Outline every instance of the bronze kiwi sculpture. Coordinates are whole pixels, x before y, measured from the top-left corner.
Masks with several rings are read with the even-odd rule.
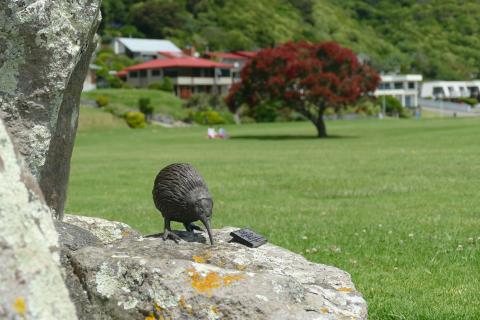
[[[214,243],[211,231],[211,221],[213,205],[213,201],[205,182],[199,173],[192,165],[184,163],[176,163],[168,165],[157,174],[152,192],[154,202],[156,207],[161,213],[164,219],[164,232],[162,238],[165,240],[169,238],[177,242],[181,238],[171,230],[170,223],[172,221],[183,223],[187,231],[191,232],[195,229],[202,230],[201,228],[193,224],[193,222],[200,220],[206,228],[211,245],[215,244]]]

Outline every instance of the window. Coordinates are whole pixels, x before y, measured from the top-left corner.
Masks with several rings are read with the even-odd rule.
[[[167,69],[164,69],[164,76],[167,77],[177,77],[178,75],[178,73],[176,69],[169,68],[165,68]]]
[[[415,89],[415,82],[408,82],[408,88],[411,89]]]
[[[143,78],[147,77],[147,70],[140,70],[140,77]]]
[[[230,75],[230,70],[228,69],[221,69],[221,77],[229,77]]]
[[[160,76],[160,69],[155,69],[153,70],[152,71],[152,76]]]
[[[437,97],[438,96],[442,96],[444,95],[444,91],[442,87],[433,87],[433,96]]]
[[[394,88],[397,89],[402,89],[404,88],[403,83],[404,82],[395,82],[394,84]]]
[[[387,82],[385,83],[381,83],[379,89],[382,90],[386,90],[391,89],[391,83]]]
[[[132,71],[134,72],[130,72],[129,75],[131,78],[137,78],[138,76],[138,72],[136,71]]]

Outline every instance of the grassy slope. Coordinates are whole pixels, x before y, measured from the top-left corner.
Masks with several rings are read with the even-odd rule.
[[[383,120],[341,121],[328,123],[330,133],[338,137],[324,140],[310,139],[316,133],[309,123],[272,124],[233,126],[226,128],[235,138],[225,141],[205,140],[205,127],[169,129],[151,127],[143,130],[114,129],[80,132],[77,136],[72,165],[67,212],[102,217],[124,221],[146,233],[158,232],[164,225],[153,204],[151,194],[153,180],[158,170],[169,163],[181,161],[193,163],[205,177],[215,201],[214,226],[248,226],[267,236],[271,242],[303,254],[312,261],[334,265],[351,273],[358,288],[365,296],[369,304],[370,319],[480,319],[478,270],[480,266],[480,206],[478,173],[480,169],[478,139],[480,128],[479,119],[437,119],[433,120]]]
[[[157,90],[135,89],[100,89],[82,93],[82,98],[85,99],[95,100],[99,96],[106,96],[109,100],[109,107],[112,107],[122,112],[131,111],[138,111],[138,100],[143,97],[150,98],[156,113],[162,113],[170,115],[177,119],[183,119],[186,115],[186,111],[182,107],[182,100],[181,100],[172,94]]]
[[[81,107],[78,126],[78,132],[86,132],[97,129],[127,128],[126,122],[123,120],[109,113],[103,111],[99,109],[86,107]]]

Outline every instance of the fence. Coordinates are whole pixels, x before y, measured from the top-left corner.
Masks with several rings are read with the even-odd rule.
[[[464,112],[472,112],[472,109],[470,105],[463,103],[456,103],[439,100],[434,100],[418,98],[418,102],[421,107],[424,107],[440,109],[455,111]]]

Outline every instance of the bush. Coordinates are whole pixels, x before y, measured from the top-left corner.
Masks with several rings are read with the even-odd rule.
[[[145,118],[144,113],[131,111],[132,112],[128,112],[125,114],[125,118],[127,125],[131,128],[144,128],[145,126]]]
[[[208,110],[206,111],[190,111],[189,116],[189,120],[199,124],[205,125],[209,125],[226,124],[227,120],[218,112],[213,110]]]
[[[104,96],[98,96],[95,101],[96,101],[97,106],[100,108],[107,106],[109,104],[109,100],[108,97]]]
[[[162,83],[160,82],[152,82],[154,83],[149,84],[147,88],[150,90],[161,90]]]
[[[277,112],[276,103],[266,102],[261,104],[260,104],[255,108],[253,113],[253,117],[256,121],[257,122],[275,122],[275,121],[277,117]]]
[[[193,94],[184,104],[184,107],[193,109],[197,111],[216,110],[227,110],[227,108],[223,98],[218,95],[209,94],[205,93]]]
[[[401,102],[394,97],[392,96],[386,96],[384,97],[379,97],[378,100],[379,103],[381,108],[383,109],[383,104],[385,101],[385,111],[387,115],[394,116],[398,116],[401,118],[407,118],[411,117],[411,111],[406,108],[402,107]]]
[[[161,82],[161,86],[160,90],[168,92],[173,92],[174,90],[174,84],[171,78],[167,77],[164,77],[162,84]]]
[[[173,82],[170,77],[166,77],[160,82],[155,82],[148,85],[148,89],[153,90],[159,90],[167,92],[173,92],[174,88],[174,86]]]
[[[146,119],[149,119],[153,113],[154,109],[154,107],[152,106],[150,98],[147,98],[143,97],[138,99],[138,105],[139,111],[145,115]]]

